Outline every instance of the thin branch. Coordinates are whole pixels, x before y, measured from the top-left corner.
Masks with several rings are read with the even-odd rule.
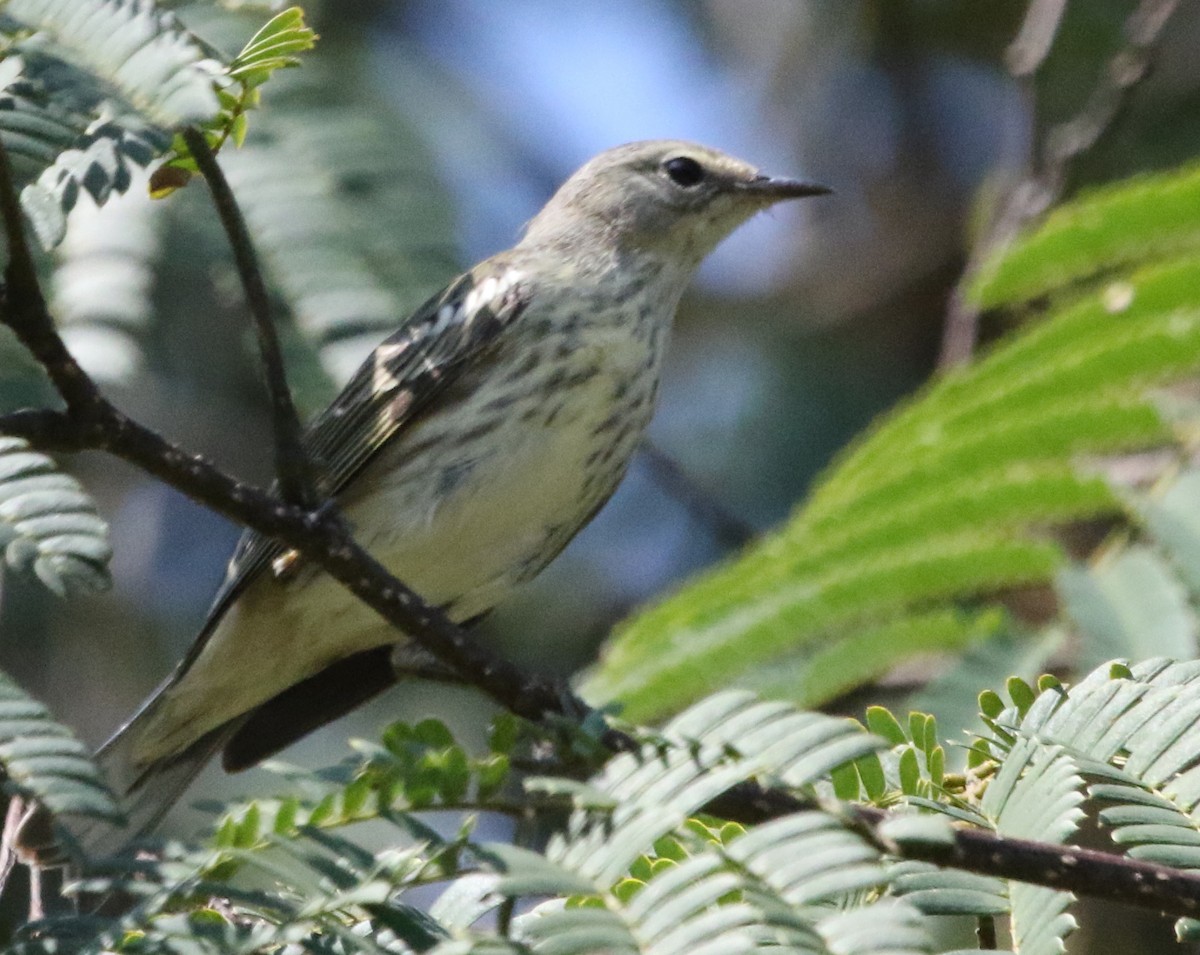
[[[850,822],[861,827],[866,835],[898,858],[932,863],[939,866],[1039,885],[1180,916],[1196,917],[1200,912],[1200,873],[1078,847],[1051,844],[1007,837],[980,828],[954,827],[952,840],[943,843],[908,841],[898,845],[880,833],[880,826],[894,816],[876,808],[849,805],[844,807]],[[737,785],[704,807],[705,812],[751,826],[813,807],[812,803],[783,791],[748,782]]]
[[[272,410],[277,478],[281,495],[286,502],[310,509],[315,507],[318,499],[311,464],[302,444],[302,429],[289,386],[276,327],[272,319],[270,301],[254,247],[238,203],[218,162],[204,135],[193,126],[183,130],[183,138],[209,188],[218,215],[227,235],[254,324]]]
[[[1076,116],[1049,129],[1030,173],[1007,193],[984,236],[972,246],[967,266],[950,296],[938,368],[950,368],[969,361],[977,343],[980,311],[969,295],[969,288],[983,263],[1011,243],[1024,226],[1047,211],[1061,195],[1066,186],[1072,164],[1110,132],[1133,91],[1149,72],[1153,56],[1167,22],[1179,5],[1179,0],[1142,0],[1125,23],[1126,45],[1108,61],[1088,100]],[[1031,0],[1017,40],[1010,46],[1007,59],[1014,77],[1028,82],[1052,46],[1062,19],[1058,0]]]
[[[1005,60],[1010,74],[1017,78],[1032,76],[1048,55],[1056,39],[1067,4],[1067,0],[1031,0],[1017,35],[1005,52]]]
[[[1095,898],[1154,910],[1178,916],[1194,917],[1200,913],[1200,873],[1073,846],[1054,845],[1000,836],[985,830],[956,828],[952,843],[908,843],[899,850],[903,858],[928,862],[941,866],[1069,891]],[[866,818],[876,824],[886,818],[885,812],[873,811]]]
[[[40,286],[31,252],[24,235],[21,213],[7,151],[0,147],[0,208],[9,257],[4,272],[3,306],[6,323],[24,346],[43,367],[55,388],[76,416],[88,415],[96,391],[95,386],[67,350],[53,327]]]

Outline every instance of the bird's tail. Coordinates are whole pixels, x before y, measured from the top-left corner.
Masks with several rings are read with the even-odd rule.
[[[87,859],[97,860],[116,855],[156,825],[199,772],[234,733],[241,721],[237,720],[209,732],[180,753],[147,766],[136,763],[133,757],[137,740],[153,714],[157,693],[100,748],[95,757],[104,780],[117,798],[125,816],[122,823],[95,818],[64,817],[58,820],[73,844]],[[9,811],[0,845],[0,889],[16,860],[41,868],[62,865],[67,859],[42,806],[15,799]]]
[[[126,818],[120,823],[103,820],[68,817],[57,820],[77,849],[90,861],[117,855],[156,825],[195,777],[237,729],[242,721],[238,719],[201,737],[181,753],[147,766],[137,764],[133,758],[136,741],[153,715],[157,693],[99,749],[95,757],[105,782],[117,797]],[[17,860],[38,868],[59,868],[68,860],[55,834],[49,815],[41,805],[13,797],[0,839],[0,891]]]
[[[95,758],[105,781],[120,801],[125,817],[123,826],[96,819],[68,824],[68,830],[86,856],[94,860],[115,854],[153,828],[174,804],[186,788],[236,730],[240,720],[221,726],[198,739],[183,751],[168,758],[146,765],[135,763],[133,756],[136,744],[144,727],[153,716],[156,698],[152,698],[97,751]]]

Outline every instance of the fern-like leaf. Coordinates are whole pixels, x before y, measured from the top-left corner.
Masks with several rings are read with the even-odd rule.
[[[180,154],[172,135],[183,125],[197,125],[207,129],[217,146],[231,136],[239,143],[245,134],[246,112],[257,103],[258,88],[279,68],[295,64],[295,53],[312,46],[314,35],[305,27],[298,7],[275,16],[228,67],[169,13],[150,0],[8,0],[3,6],[12,50],[0,70],[5,92],[0,97],[0,132],[11,151],[24,159],[17,170],[23,180],[34,179],[22,190],[21,203],[44,247],[54,248],[65,235],[66,219],[83,190],[99,204],[129,189],[139,170],[156,158]]]
[[[685,955],[758,949],[758,945],[814,955],[884,952],[929,952],[927,930],[912,907],[891,901],[837,910],[881,884],[884,874],[876,849],[831,817],[821,812],[803,812],[774,822],[663,869],[627,900],[617,897],[603,878],[581,874],[565,859],[556,860],[510,846],[489,846],[489,859],[503,874],[485,890],[506,895],[587,893],[604,897],[607,907],[545,905],[518,921],[518,937],[536,951],[552,945],[554,951],[584,953],[598,950],[659,955]]]
[[[120,819],[120,812],[113,797],[102,781],[87,749],[68,728],[54,721],[47,708],[27,694],[7,676],[0,674],[0,765],[4,768],[7,792],[44,805],[54,815],[70,815],[111,820]]]
[[[220,66],[171,13],[159,10],[151,0],[7,0],[3,11],[47,41],[66,59],[111,83],[133,107],[165,129],[210,118],[218,107],[213,81]]]
[[[1083,816],[1084,783],[1074,764],[1062,748],[1024,737],[1013,747],[984,795],[980,809],[993,818],[996,830],[1000,835],[1064,844],[1076,831]],[[1024,955],[1048,955],[1066,950],[1064,940],[1078,925],[1067,911],[1074,898],[1070,893],[1014,881],[1010,887],[1012,930],[1016,951]]]
[[[316,38],[314,33],[305,23],[303,9],[292,7],[278,13],[260,29],[229,64],[228,75],[250,91],[265,83],[277,69],[299,66],[301,61],[295,54],[312,49]]]
[[[111,584],[107,566],[112,553],[107,537],[107,524],[99,517],[94,503],[74,478],[59,471],[51,459],[30,449],[24,440],[0,436],[0,544],[6,565],[19,570],[32,570],[45,585],[60,595],[103,590]]]
[[[57,251],[58,260],[51,288],[51,309],[68,349],[90,376],[105,384],[127,384],[144,365],[142,342],[153,316],[153,272],[160,250],[160,234],[167,205],[151,201],[144,188],[134,187],[99,209],[93,201],[78,203],[69,217],[65,238]],[[144,172],[134,172],[134,181],[145,187]]]
[[[1129,667],[1122,663],[1104,664],[1071,688],[1047,688],[1026,706],[1011,706],[988,718],[994,730],[990,744],[995,752],[1007,752],[1001,773],[1015,754],[1033,747],[1053,749],[1068,756],[1089,781],[1089,795],[1105,804],[1099,820],[1110,829],[1113,840],[1135,858],[1186,868],[1200,868],[1200,770],[1195,763],[1200,743],[1200,662],[1175,663],[1158,658]]]
[[[1134,181],[1101,188],[1053,213],[1041,227],[988,264],[975,280],[974,295],[986,308],[1028,299],[1074,285],[1106,270],[1200,250],[1200,167],[1193,166],[1181,171],[1140,177]]]
[[[151,0],[7,0],[2,11],[32,36],[17,38],[5,68],[13,72],[0,99],[0,132],[9,148],[33,162],[39,175],[22,190],[21,203],[44,247],[52,248],[64,238],[67,216],[84,189],[99,203],[130,188],[135,167],[144,167],[169,146],[173,127],[210,118],[219,109],[214,80],[221,67],[171,14],[158,9]]]

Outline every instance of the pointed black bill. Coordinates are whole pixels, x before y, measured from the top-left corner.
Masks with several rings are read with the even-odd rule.
[[[759,176],[743,185],[746,190],[771,202],[831,194],[833,190],[823,185],[794,179]]]

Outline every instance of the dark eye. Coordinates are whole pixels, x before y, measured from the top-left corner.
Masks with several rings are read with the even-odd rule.
[[[666,160],[663,164],[663,168],[671,180],[677,185],[687,188],[697,185],[703,180],[705,172],[700,163],[689,157],[681,156]]]

